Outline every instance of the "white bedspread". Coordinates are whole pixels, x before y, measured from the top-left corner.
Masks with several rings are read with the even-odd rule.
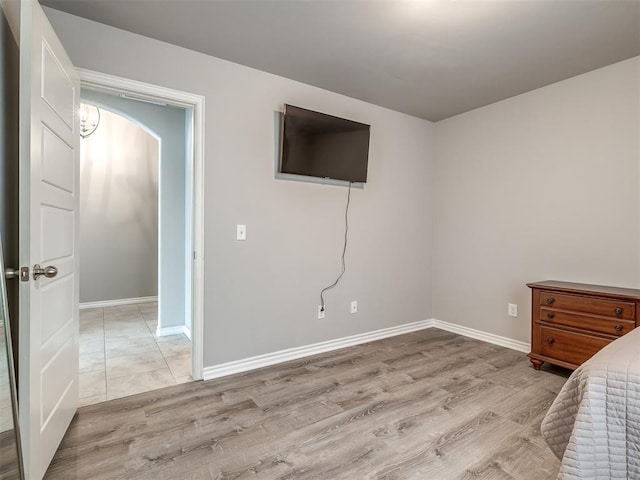
[[[550,448],[561,461],[558,479],[566,480],[607,479],[623,479],[640,480],[640,327],[616,340],[599,352],[587,362],[576,369],[563,387],[543,420],[541,428],[542,434]]]

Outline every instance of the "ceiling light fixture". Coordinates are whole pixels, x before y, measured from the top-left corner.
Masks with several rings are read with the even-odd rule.
[[[98,107],[82,103],[80,106],[79,114],[80,120],[80,136],[85,139],[95,132],[100,122],[100,111]]]

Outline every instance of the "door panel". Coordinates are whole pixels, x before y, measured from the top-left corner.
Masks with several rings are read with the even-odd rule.
[[[42,38],[42,77],[47,80],[41,84],[42,98],[51,108],[66,124],[70,131],[73,131],[74,123],[75,101],[74,103],[75,89],[72,81],[59,60],[48,43],[46,38]]]
[[[43,128],[43,135],[42,150],[49,153],[43,156],[43,172],[42,177],[43,181],[68,193],[73,193],[74,177],[74,153],[73,148],[68,145],[51,131],[47,128]]]
[[[74,246],[74,228],[75,212],[71,209],[61,208],[48,205],[42,205],[40,212],[42,224],[42,238],[47,241],[42,242],[41,262],[44,263],[63,258],[73,256]],[[54,196],[49,196],[48,201],[55,201]],[[43,155],[48,156],[47,151]]]
[[[45,343],[55,333],[61,329],[64,325],[73,319],[73,303],[72,303],[74,282],[73,276],[69,275],[42,287],[42,308],[44,312],[54,311],[58,313],[54,316],[42,316],[42,338]]]
[[[56,405],[71,388],[74,380],[72,371],[64,367],[73,363],[74,350],[72,340],[68,339],[57,351],[48,365],[44,366],[42,378],[42,412],[41,417],[45,426],[48,423],[53,415],[57,412]]]
[[[75,114],[79,101],[79,79],[69,59],[37,1],[22,0],[21,8],[20,95],[20,263],[32,269],[30,281],[20,283],[20,415],[23,428],[24,459],[27,478],[37,480],[42,478],[77,408],[78,398],[78,260],[76,250],[78,234],[79,124]],[[51,265],[59,270],[54,278],[32,276],[35,263],[45,267]]]

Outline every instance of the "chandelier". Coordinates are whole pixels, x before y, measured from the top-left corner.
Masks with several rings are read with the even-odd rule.
[[[79,114],[80,120],[80,136],[85,139],[95,132],[99,124],[100,120],[100,111],[98,107],[92,105],[84,104],[84,103],[80,105],[80,110]]]

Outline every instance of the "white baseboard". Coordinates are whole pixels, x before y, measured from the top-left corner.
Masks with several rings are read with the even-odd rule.
[[[185,326],[183,326],[183,332],[186,337],[191,341],[191,330],[189,327]]]
[[[155,334],[159,337],[174,335],[185,334],[191,340],[191,332],[184,324],[179,326],[165,327],[162,328],[158,327]]]
[[[203,368],[203,380],[209,380],[256,369],[280,363],[343,348],[429,328],[436,328],[504,347],[526,353],[530,351],[529,343],[519,341],[474,329],[435,319],[430,319],[393,327],[300,347],[292,348],[208,367]]]
[[[435,319],[431,320],[433,327],[461,335],[504,347],[525,353],[529,353],[531,350],[529,343],[519,341],[463,326]]]
[[[141,297],[121,299],[102,301],[92,302],[88,302],[80,303],[79,307],[80,309],[101,308],[142,303],[147,303],[159,301],[157,296],[151,296],[149,297]]]
[[[381,339],[425,329],[434,326],[430,319],[416,322],[337,339],[304,346],[288,349],[204,368],[203,373],[203,379],[208,380],[239,373],[309,356]]]

